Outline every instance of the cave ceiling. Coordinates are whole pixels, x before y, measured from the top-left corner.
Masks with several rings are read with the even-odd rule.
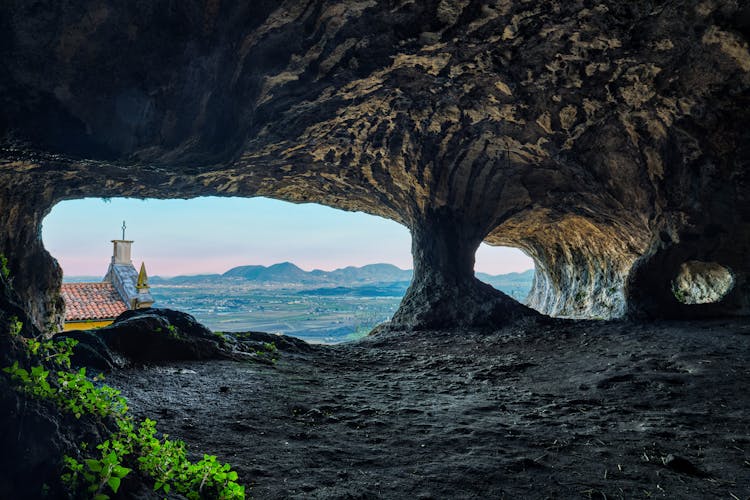
[[[0,145],[0,169],[6,207],[30,195],[43,213],[59,200],[86,196],[191,197],[203,195],[265,196],[297,202],[312,202],[384,216],[414,228],[442,209],[487,242],[522,247],[546,269],[551,284],[584,279],[612,282],[620,291],[634,261],[690,234],[713,232],[746,248],[749,221],[747,192],[750,98],[750,6],[741,1],[534,1],[514,0],[225,2],[213,0],[107,2],[96,0],[48,4],[21,0],[6,2],[0,17]],[[565,266],[587,267],[589,276],[565,277]]]

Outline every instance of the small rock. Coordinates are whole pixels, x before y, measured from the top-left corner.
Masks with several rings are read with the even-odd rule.
[[[697,477],[709,477],[709,474],[708,474],[697,467],[684,457],[671,454],[662,459],[664,465],[673,471]]]
[[[227,386],[222,386],[219,388],[219,392],[224,393],[228,393],[229,391],[229,387]]]

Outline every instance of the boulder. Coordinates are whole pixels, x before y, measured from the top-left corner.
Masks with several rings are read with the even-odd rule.
[[[73,338],[79,341],[72,361],[78,364],[103,369],[109,369],[129,362],[142,363],[153,363],[166,361],[232,358],[232,353],[222,337],[213,333],[188,314],[168,309],[150,308],[123,312],[111,325],[96,330],[64,332],[54,338]]]

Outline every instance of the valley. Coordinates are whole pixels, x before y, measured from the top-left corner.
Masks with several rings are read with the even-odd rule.
[[[319,270],[305,271],[289,262],[265,266],[244,266],[233,268],[222,274],[217,274],[164,278],[156,276],[151,278],[151,292],[156,301],[154,306],[187,312],[213,331],[260,331],[294,336],[312,343],[331,344],[355,340],[367,334],[373,327],[390,319],[398,307],[410,283],[411,270],[403,270],[389,264],[376,264],[360,267],[349,267],[328,272]],[[531,287],[534,270],[524,272],[496,275],[478,273],[476,277],[522,302]],[[90,277],[66,277],[66,281],[91,281],[97,279]]]

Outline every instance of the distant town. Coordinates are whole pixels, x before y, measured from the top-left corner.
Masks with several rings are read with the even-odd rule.
[[[156,307],[170,308],[188,312],[213,331],[260,331],[290,335],[315,343],[337,343],[353,340],[367,334],[374,326],[388,320],[396,310],[410,283],[412,272],[389,264],[373,264],[360,267],[350,267],[329,271],[305,271],[294,264],[286,262],[268,266],[242,266],[233,268],[222,274],[215,274],[164,278],[156,276],[150,278],[151,291]],[[535,271],[529,270],[524,272],[496,275],[478,273],[476,277],[520,301],[524,301],[531,287]],[[92,277],[65,277],[66,282],[91,281]]]

